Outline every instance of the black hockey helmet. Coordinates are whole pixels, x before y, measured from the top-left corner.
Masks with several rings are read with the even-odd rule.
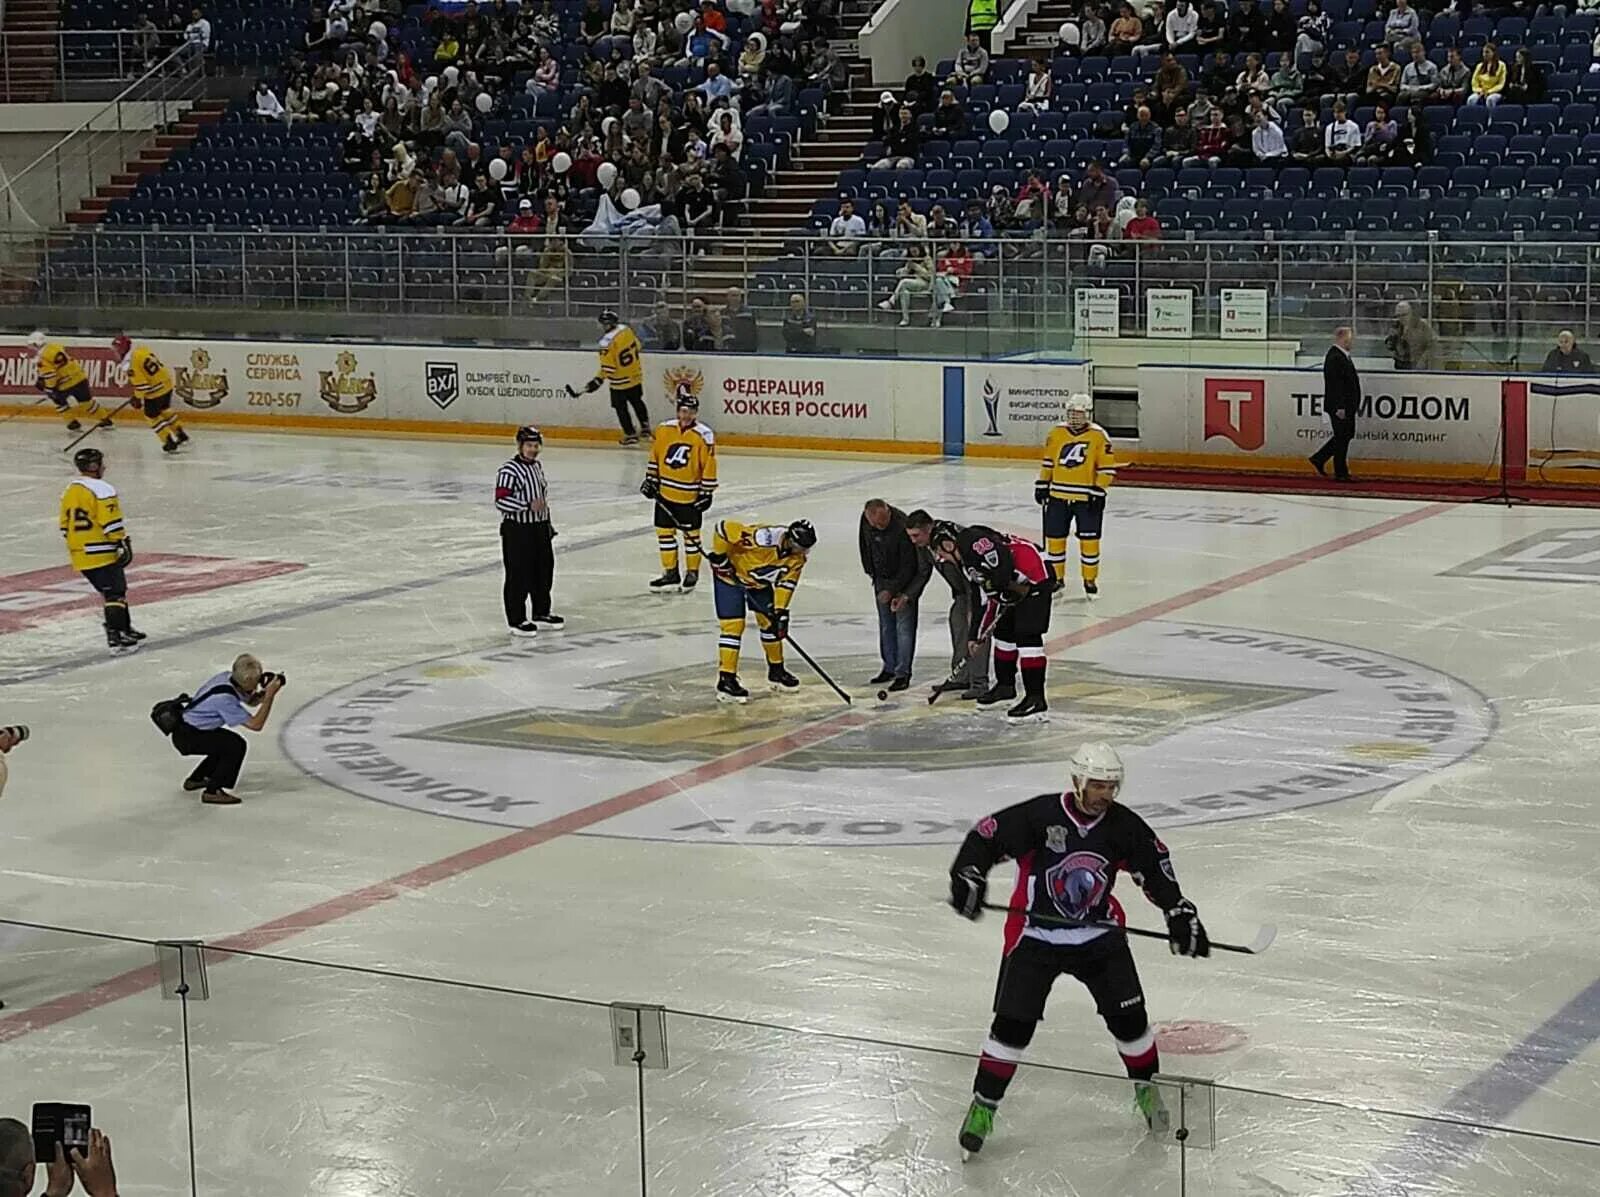
[[[74,466],[82,473],[88,473],[92,470],[98,470],[103,469],[104,456],[101,450],[90,447],[78,449],[73,458]]]
[[[614,328],[619,324],[620,318],[617,312],[613,309],[608,307],[602,310],[598,316],[598,321],[603,328],[608,330]]]
[[[946,520],[936,520],[930,530],[930,544],[935,547],[947,540],[954,542],[958,540],[960,530],[959,526],[952,521]]]
[[[790,523],[785,531],[794,545],[803,550],[810,550],[817,542],[817,535],[813,526],[809,520],[800,519]]]
[[[688,408],[697,412],[700,407],[700,401],[688,383],[679,383],[676,388],[675,401],[675,409]]]
[[[543,437],[541,432],[536,426],[520,426],[516,433],[516,442],[519,447],[527,441],[543,444]]]

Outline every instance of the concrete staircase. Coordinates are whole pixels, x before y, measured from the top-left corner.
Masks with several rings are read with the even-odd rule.
[[[687,270],[686,285],[669,296],[669,302],[686,304],[697,296],[718,307],[728,287],[746,285],[750,266],[779,257],[790,234],[805,227],[815,200],[835,194],[839,171],[857,166],[870,135],[872,113],[881,89],[871,86],[871,64],[860,57],[856,37],[880,0],[845,0],[840,17],[840,37],[832,43],[850,69],[851,85],[839,114],[826,116],[815,134],[793,148],[789,168],[773,173],[762,196],[746,203],[746,235],[739,244],[723,243],[692,261]]]
[[[4,50],[0,57],[0,102],[13,103],[45,102],[53,99],[59,65],[58,37],[59,25],[59,0],[4,0]]]
[[[68,224],[81,225],[100,223],[114,200],[131,196],[142,177],[162,169],[174,151],[192,143],[203,127],[221,122],[229,102],[222,99],[198,100],[184,117],[157,134],[135,159],[126,163],[124,170],[116,173],[91,196],[84,198],[77,209],[65,214]]]
[[[1081,4],[1073,0],[1042,0],[1039,9],[1018,32],[1003,53],[1003,57],[1038,59],[1048,62],[1053,57],[1059,29],[1064,22],[1078,19]]]

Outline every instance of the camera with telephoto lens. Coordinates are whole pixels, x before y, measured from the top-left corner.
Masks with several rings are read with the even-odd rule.
[[[27,740],[30,735],[29,727],[25,725],[14,725],[0,728],[0,736],[10,736],[17,744]]]
[[[276,679],[282,684],[286,686],[287,682],[286,674],[266,671],[261,675],[261,686],[264,688]]]

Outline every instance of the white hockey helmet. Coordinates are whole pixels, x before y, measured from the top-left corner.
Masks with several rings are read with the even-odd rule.
[[[1064,421],[1069,429],[1074,432],[1082,432],[1093,420],[1093,399],[1089,394],[1080,392],[1069,395],[1063,406]]]
[[[42,330],[36,330],[31,333],[27,339],[27,344],[36,356],[43,347],[47,341],[46,333]]]
[[[1114,785],[1113,796],[1119,791],[1124,778],[1124,765],[1118,753],[1106,742],[1086,742],[1078,747],[1068,759],[1069,774],[1074,792],[1081,795],[1087,781],[1102,781]]]

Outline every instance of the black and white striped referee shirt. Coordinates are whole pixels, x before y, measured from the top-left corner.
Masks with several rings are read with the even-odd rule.
[[[549,522],[548,507],[543,513],[535,514],[529,507],[534,499],[547,500],[548,490],[542,464],[536,460],[530,463],[523,460],[518,455],[501,466],[496,479],[495,504],[504,521],[519,523]]]

